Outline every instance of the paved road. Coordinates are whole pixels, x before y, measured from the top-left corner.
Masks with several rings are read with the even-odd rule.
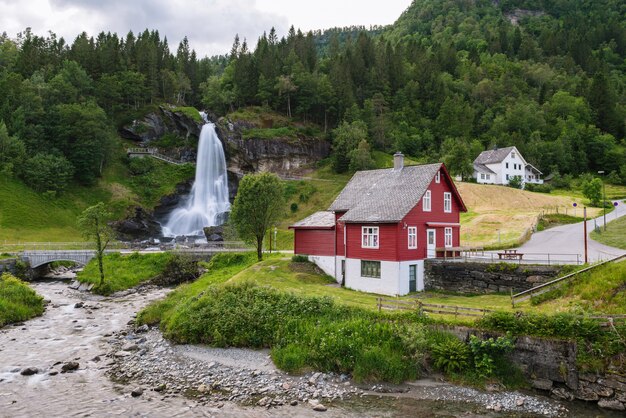
[[[583,222],[574,224],[566,225],[553,228],[533,234],[530,240],[518,248],[518,252],[527,253],[576,254],[584,255],[583,226]],[[626,251],[604,245],[589,238],[588,243],[588,252],[589,262],[612,258],[626,253]],[[607,223],[619,217],[626,215],[626,204],[620,201],[616,209],[607,215]],[[595,225],[602,226],[604,225],[602,216],[587,221],[588,234],[593,230]]]

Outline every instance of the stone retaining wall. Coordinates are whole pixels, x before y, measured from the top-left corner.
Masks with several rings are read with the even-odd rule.
[[[551,280],[557,277],[561,271],[561,267],[557,266],[529,265],[521,265],[510,263],[487,263],[443,261],[425,260],[424,266],[425,272],[424,284],[426,290],[436,290],[475,294],[496,293],[520,292],[531,288],[537,285]]]
[[[548,394],[557,399],[572,401],[576,399],[591,402],[597,402],[599,407],[618,411],[626,411],[626,376],[618,373],[585,373],[578,370],[576,362],[577,346],[576,342],[535,337],[524,336],[516,338],[514,351],[509,355],[512,362],[518,366],[529,380],[533,388]],[[441,327],[464,341],[468,341],[470,335],[476,335],[481,338],[497,337],[502,334],[491,332],[485,332],[465,327]]]

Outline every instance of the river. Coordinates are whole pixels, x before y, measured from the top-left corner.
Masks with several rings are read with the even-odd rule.
[[[329,408],[326,412],[315,412],[309,403],[300,401],[296,406],[263,407],[242,405],[236,402],[203,402],[177,393],[165,395],[148,388],[140,397],[131,397],[131,391],[138,385],[137,381],[115,381],[109,377],[111,370],[121,366],[112,353],[119,348],[114,348],[138,310],[167,293],[165,289],[148,288],[122,297],[106,298],[70,289],[65,281],[39,281],[32,284],[33,288],[49,301],[44,315],[21,324],[0,328],[0,417],[61,417],[86,416],[99,417],[112,416],[135,417],[215,416],[226,417],[303,417],[320,415],[330,417],[455,417],[510,416],[523,417],[538,416],[542,410],[549,416],[614,416],[583,404],[564,405],[550,399],[528,394],[486,394],[469,389],[426,381],[405,387],[405,393],[379,394],[365,390],[347,400],[334,400],[323,403]],[[187,346],[173,346],[163,340],[157,330],[151,330],[139,341],[161,347],[162,354],[156,350],[145,356],[146,360],[158,363],[155,370],[171,370],[173,366],[167,362],[177,362],[175,369],[190,367],[208,368],[217,360],[227,364],[223,370],[228,371],[228,357],[236,361],[242,352]],[[525,398],[525,405],[517,411],[493,411],[494,402],[506,403],[506,399],[514,399]],[[298,379],[273,370],[264,371],[260,364],[261,373],[275,373],[273,379],[292,382]],[[62,366],[71,361],[78,362],[78,370],[62,373]],[[23,376],[20,372],[29,367],[38,368],[38,374]]]

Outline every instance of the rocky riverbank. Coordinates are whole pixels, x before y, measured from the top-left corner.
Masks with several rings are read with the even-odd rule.
[[[303,406],[315,411],[325,411],[345,401],[373,397],[383,397],[398,400],[416,400],[445,401],[478,405],[485,412],[512,413],[524,416],[544,416],[551,417],[568,416],[568,410],[560,403],[550,399],[517,392],[501,392],[496,388],[491,393],[457,386],[441,381],[426,379],[404,385],[355,385],[347,375],[313,372],[298,376],[292,376],[275,369],[267,350],[225,349],[202,346],[174,345],[164,339],[158,330],[144,326],[135,328],[131,324],[128,328],[110,336],[107,341],[110,347],[107,355],[110,366],[108,373],[113,380],[126,385],[132,396],[165,400],[172,397],[183,396],[193,399],[200,405],[219,408],[230,402],[270,409]]]

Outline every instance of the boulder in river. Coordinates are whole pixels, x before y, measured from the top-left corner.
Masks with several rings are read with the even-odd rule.
[[[21,370],[20,374],[24,376],[30,376],[39,373],[39,369],[35,367],[28,367],[22,370]]]

